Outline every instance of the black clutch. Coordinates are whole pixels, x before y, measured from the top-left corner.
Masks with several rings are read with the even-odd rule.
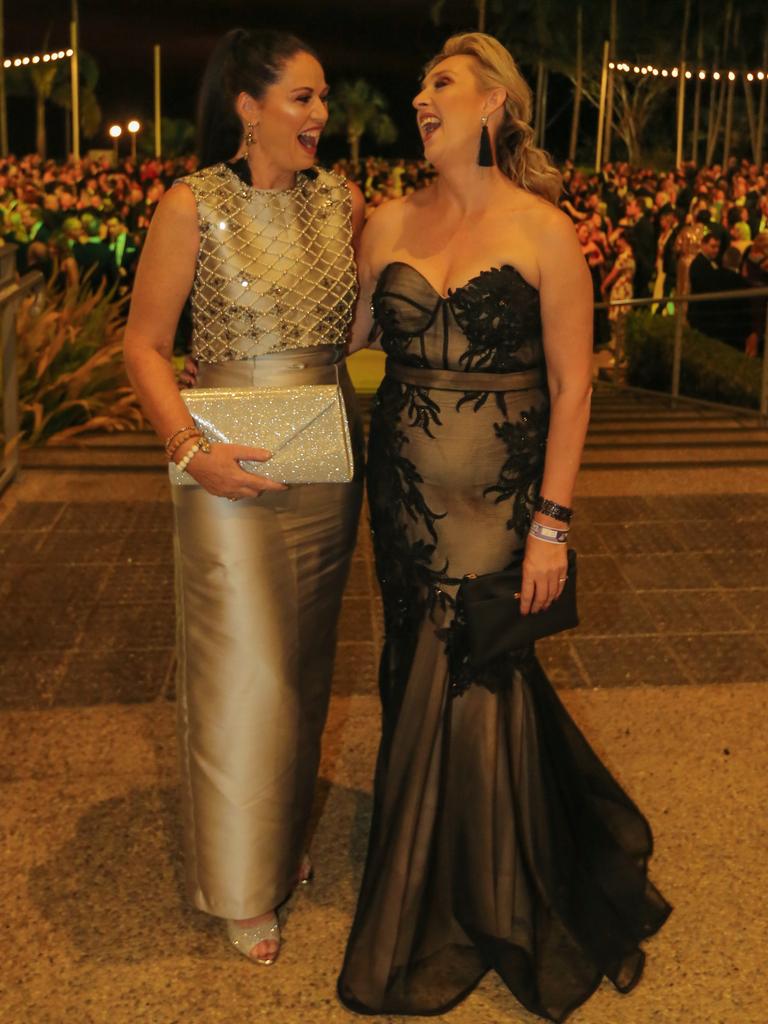
[[[567,578],[562,593],[546,610],[525,615],[520,614],[520,594],[522,586],[522,566],[499,572],[478,576],[465,576],[460,585],[457,597],[459,615],[465,622],[473,667],[479,668],[516,649],[524,648],[543,638],[574,627],[579,623],[576,598],[576,553],[569,550]]]

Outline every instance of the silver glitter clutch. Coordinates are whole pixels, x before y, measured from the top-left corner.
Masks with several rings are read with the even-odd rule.
[[[182,391],[182,396],[197,426],[210,441],[266,448],[273,456],[265,462],[241,462],[242,469],[272,480],[290,484],[332,482],[349,482],[353,479],[354,462],[347,418],[341,388],[335,384],[247,388],[195,388]],[[195,484],[194,478],[171,462],[169,468],[171,482],[176,485]]]

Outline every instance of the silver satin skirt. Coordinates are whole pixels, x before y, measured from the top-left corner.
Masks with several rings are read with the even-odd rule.
[[[236,502],[213,496],[198,486],[174,487],[178,662],[177,704],[185,831],[185,866],[189,896],[197,908],[220,917],[243,919],[269,911],[286,898],[295,881],[307,835],[332,678],[337,622],[355,539],[362,492],[362,434],[354,393],[343,363],[338,370],[346,401],[356,460],[354,483],[303,485]],[[334,350],[325,346],[200,367],[199,387],[230,387],[331,383],[335,381]]]

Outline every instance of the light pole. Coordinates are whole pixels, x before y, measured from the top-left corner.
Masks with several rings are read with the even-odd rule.
[[[112,124],[109,129],[109,134],[114,143],[114,153],[115,165],[117,165],[119,158],[119,148],[118,150],[119,139],[122,134],[122,128],[116,124]]]
[[[131,136],[131,156],[135,165],[137,156],[137,134],[141,128],[141,123],[135,119],[131,119],[127,125],[127,129]]]

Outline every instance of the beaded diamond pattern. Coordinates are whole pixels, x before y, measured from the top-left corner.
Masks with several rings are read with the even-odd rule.
[[[196,195],[200,232],[200,245],[192,294],[193,353],[201,361],[215,363],[289,349],[347,343],[357,287],[351,239],[351,195],[342,177],[320,170],[314,177],[299,173],[295,187],[283,191],[259,190],[245,185],[227,164],[217,164],[181,179]]]

